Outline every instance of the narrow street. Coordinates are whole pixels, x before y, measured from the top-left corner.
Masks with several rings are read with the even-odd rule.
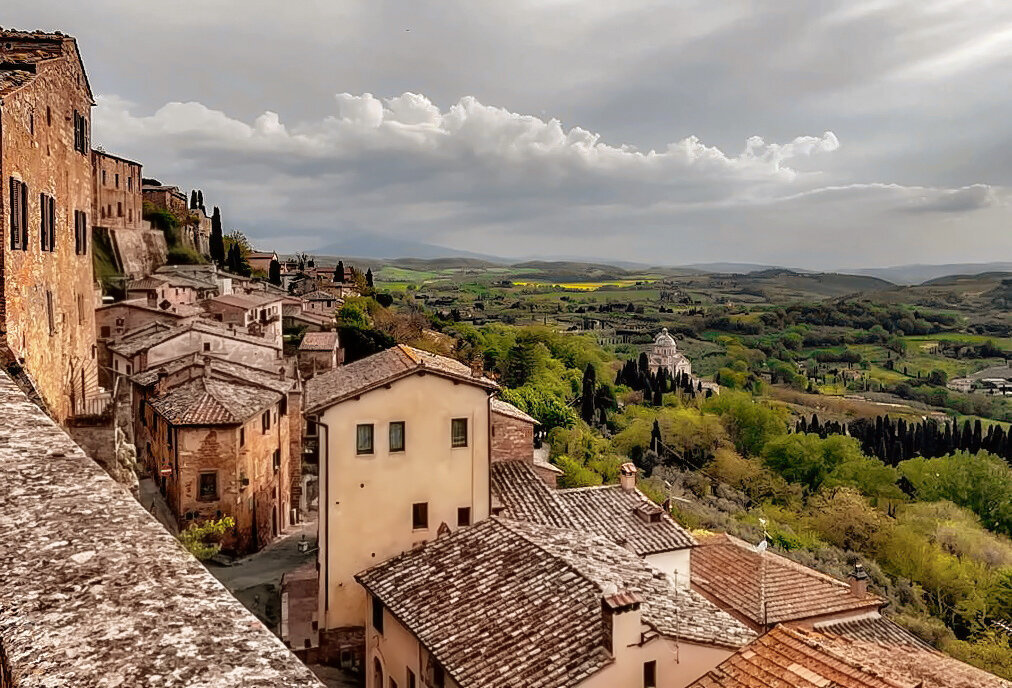
[[[232,592],[235,597],[273,631],[277,632],[281,617],[280,604],[280,588],[282,576],[304,564],[314,560],[316,555],[317,527],[315,518],[292,527],[285,533],[259,552],[225,565],[214,560],[206,562],[208,570]],[[303,539],[310,544],[307,552],[300,551],[299,544]]]

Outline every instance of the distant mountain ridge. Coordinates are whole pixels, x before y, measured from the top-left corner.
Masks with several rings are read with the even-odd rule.
[[[921,264],[916,264],[878,268],[862,268],[842,270],[840,271],[855,274],[873,276],[902,285],[918,285],[945,277],[978,275],[984,273],[997,273],[1012,272],[1012,262],[1004,261],[983,263],[958,263],[933,265]]]

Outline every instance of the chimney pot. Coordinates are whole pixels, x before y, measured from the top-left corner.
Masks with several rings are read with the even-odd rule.
[[[862,564],[859,563],[855,565],[854,570],[847,580],[850,586],[851,593],[858,597],[864,597],[867,595],[868,575],[865,571]]]
[[[620,484],[623,490],[628,491],[634,490],[636,486],[637,474],[638,470],[634,464],[630,462],[626,462],[620,468]]]

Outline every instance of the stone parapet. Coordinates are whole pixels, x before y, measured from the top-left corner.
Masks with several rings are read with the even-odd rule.
[[[119,485],[95,463],[5,375],[0,372],[0,684],[28,688],[77,688],[154,685],[164,688],[319,687],[322,683]]]

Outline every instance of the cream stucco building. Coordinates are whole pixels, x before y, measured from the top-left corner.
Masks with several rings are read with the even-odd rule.
[[[305,384],[306,413],[315,417],[320,442],[319,611],[320,640],[341,643],[343,633],[353,638],[365,626],[367,610],[366,595],[354,579],[355,574],[450,531],[489,517],[490,394],[498,388],[492,380],[456,361],[405,346],[396,347],[317,376]]]

